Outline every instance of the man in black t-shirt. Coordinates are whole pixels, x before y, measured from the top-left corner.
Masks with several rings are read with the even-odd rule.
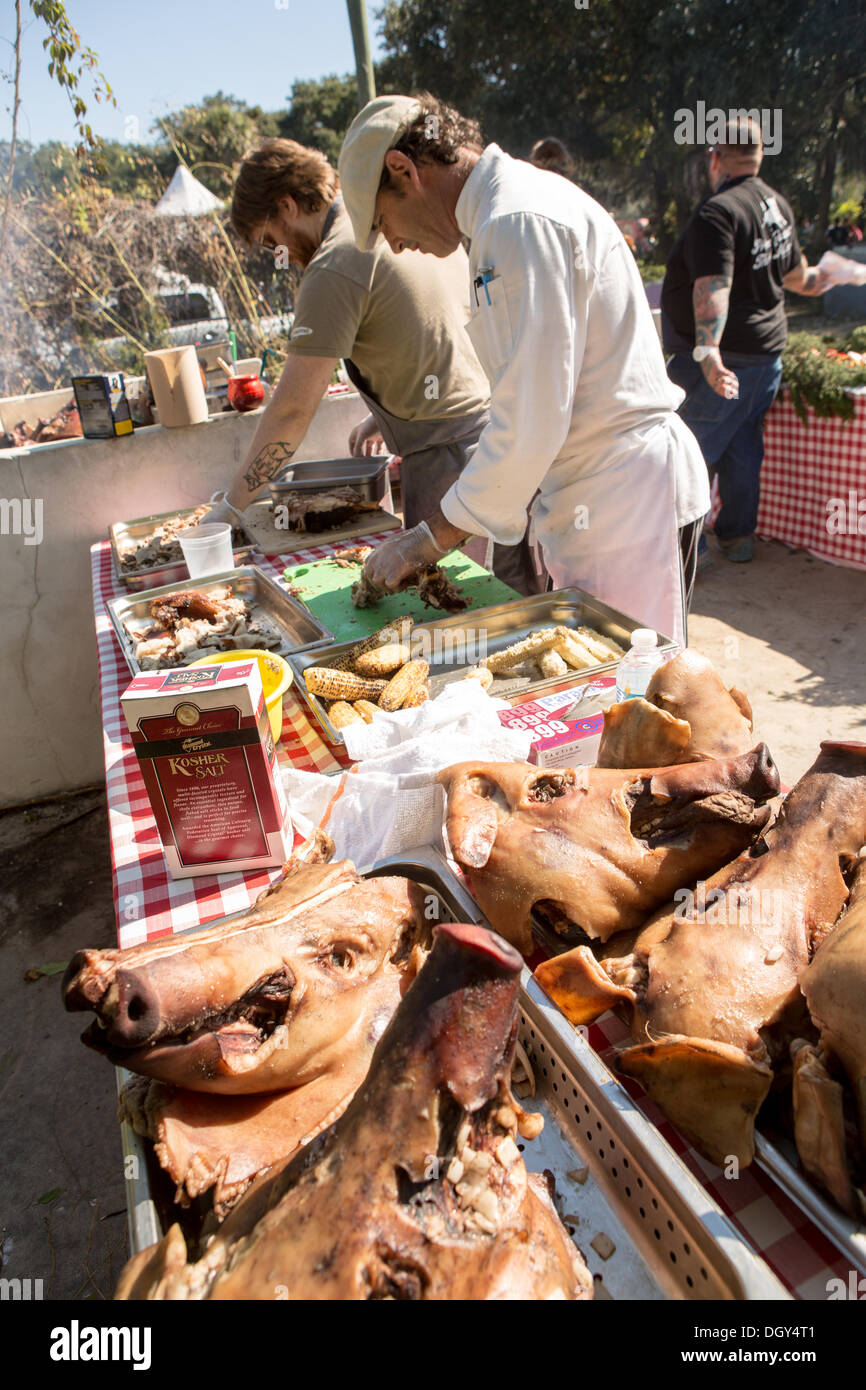
[[[794,215],[787,201],[758,177],[763,154],[760,126],[749,118],[739,118],[727,123],[725,142],[709,149],[709,176],[713,191],[696,209],[670,255],[662,291],[662,325],[669,377],[687,393],[679,413],[696,435],[709,470],[718,476],[721,507],[714,527],[726,558],[736,562],[752,560],[759,499],[759,476],[763,453],[762,421],[779,388],[782,352],[787,339],[784,288],[809,296],[823,294],[828,278],[805,261],[797,240]],[[702,537],[703,554],[710,560]]]

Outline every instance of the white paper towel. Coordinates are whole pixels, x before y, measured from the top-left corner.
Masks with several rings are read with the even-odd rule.
[[[334,838],[337,857],[351,857],[359,867],[428,842],[441,845],[445,794],[435,780],[437,772],[451,764],[468,760],[521,761],[527,758],[531,744],[531,733],[502,728],[496,711],[508,705],[486,695],[477,680],[454,682],[438,698],[413,709],[374,717],[374,723],[350,726],[344,730],[347,750],[357,763],[339,778],[293,770],[282,774],[293,822],[302,835],[311,834],[331,808],[324,828]]]

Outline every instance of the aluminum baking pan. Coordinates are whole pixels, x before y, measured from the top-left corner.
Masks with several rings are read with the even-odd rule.
[[[755,1161],[814,1223],[851,1263],[852,1268],[866,1276],[866,1225],[846,1215],[800,1171],[795,1146],[792,1140],[756,1129],[755,1140]]]
[[[141,544],[147,541],[159,527],[167,521],[193,514],[196,508],[190,507],[152,515],[131,521],[112,523],[109,532],[115,579],[133,592],[190,580],[184,557],[158,565],[133,569],[124,569],[121,558],[121,548],[124,542],[132,541]],[[233,539],[233,552],[236,565],[249,564],[255,548],[236,527]]]
[[[632,631],[641,624],[579,589],[572,587],[449,616],[415,626],[412,633],[413,655],[422,657],[430,662],[429,690],[431,698],[486,656],[490,656],[519,641],[536,629],[562,625],[573,630],[586,625],[628,649]],[[616,659],[555,677],[543,678],[495,676],[489,693],[515,704],[573,686],[583,685],[616,669]],[[296,691],[303,699],[330,743],[344,743],[343,733],[332,726],[324,701],[308,693],[303,671],[310,665],[327,665],[350,650],[355,642],[338,642],[310,654],[292,660]],[[660,637],[660,650],[670,655],[678,648],[670,638]]]
[[[107,605],[110,618],[128,666],[133,674],[138,674],[140,668],[134,656],[135,636],[153,623],[149,612],[151,601],[193,588],[204,593],[229,584],[235,597],[243,598],[262,611],[279,630],[282,640],[280,646],[273,649],[283,657],[331,641],[333,636],[329,629],[315,618],[301,601],[292,597],[257,566],[247,565],[194,581],[190,580],[111,600]]]
[[[391,455],[369,457],[355,457],[294,463],[280,472],[269,485],[269,491],[275,502],[280,502],[289,493],[315,493],[348,486],[353,488],[364,501],[380,502],[386,493]]]

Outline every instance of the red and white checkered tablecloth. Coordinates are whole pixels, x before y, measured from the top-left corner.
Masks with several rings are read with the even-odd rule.
[[[122,947],[143,943],[247,908],[264,888],[279,875],[279,870],[220,874],[176,881],[169,876],[155,823],[120,704],[120,697],[132,678],[116,638],[106,607],[108,600],[128,593],[114,577],[110,546],[108,541],[95,544],[91,551],[110,838],[119,942]],[[283,732],[277,751],[280,765],[329,773],[347,764],[344,749],[327,745],[318,729],[310,721],[299,698],[290,690],[283,699]],[[326,558],[336,546],[308,547],[281,557],[258,559],[259,567],[276,579],[289,564]],[[386,537],[384,533],[364,538],[372,544]]]
[[[851,392],[855,413],[851,419],[819,418],[808,408],[808,424],[804,425],[794,412],[789,389],[782,390],[764,419],[764,458],[761,473],[761,496],[757,530],[759,535],[807,550],[819,558],[842,565],[866,569],[866,391]]]
[[[124,947],[152,940],[246,909],[279,871],[226,874],[181,880],[169,878],[154,819],[120,706],[120,696],[131,678],[105,608],[107,601],[126,592],[115,582],[109,544],[105,542],[92,546],[93,585],[100,680],[110,837],[119,940]],[[830,1276],[848,1277],[848,1264],[802,1212],[754,1165],[733,1181],[699,1156],[685,1141],[635,1083],[623,1077],[625,1088],[751,1245],[760,1252],[783,1284],[799,1298],[825,1299]],[[280,764],[327,773],[347,764],[342,748],[329,747],[307,717],[297,697],[289,693],[284,700],[283,736],[277,750]],[[607,1014],[588,1030],[589,1043],[611,1064],[615,1046],[627,1040],[627,1028],[614,1014]],[[289,564],[325,558],[335,547],[317,547],[258,562],[266,572],[277,578]]]

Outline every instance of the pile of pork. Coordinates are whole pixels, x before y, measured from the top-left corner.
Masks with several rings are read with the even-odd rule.
[[[120,543],[118,547],[122,570],[127,571],[153,568],[182,561],[183,555],[178,533],[202,523],[210,510],[210,504],[203,504],[192,511],[167,518],[143,540],[128,540]]]
[[[254,613],[251,603],[233,594],[230,584],[205,591],[195,590],[183,591],[152,601],[150,607],[151,626],[134,634],[134,655],[141,671],[186,665],[201,657],[221,651],[255,649],[277,650],[282,644],[282,635],[263,613]]]
[[[193,1247],[175,1222],[159,1244],[133,1258],[121,1278],[117,1297],[137,1299],[381,1299],[592,1298],[592,1278],[558,1217],[546,1181],[527,1173],[516,1139],[538,1133],[539,1117],[526,1115],[509,1090],[517,1031],[521,957],[485,927],[439,926],[426,964],[421,944],[430,928],[421,889],[405,878],[360,879],[349,862],[327,863],[330,848],[319,835],[305,863],[297,859],[245,917],[202,933],[125,951],[84,951],[71,962],[63,985],[67,1007],[97,1013],[85,1041],[139,1075],[123,1111],[157,1141],[157,1152],[185,1200],[213,1186],[221,1225],[212,1224]]]
[[[659,668],[644,698],[624,702],[607,712],[597,768],[551,772],[520,764],[460,764],[440,774],[448,794],[447,829],[451,850],[492,925],[527,955],[533,950],[532,921],[540,916],[572,946],[536,967],[536,979],[575,1025],[589,1024],[611,1007],[628,1016],[634,1044],[618,1053],[618,1068],[639,1081],[679,1129],[706,1157],[722,1166],[753,1161],[755,1120],[764,1104],[789,1118],[804,1170],[850,1214],[866,1213],[866,867],[858,860],[866,839],[866,743],[830,742],[773,814],[779,777],[765,744],[755,744],[749,703],[741,691],[727,689],[708,660],[689,650]]]

